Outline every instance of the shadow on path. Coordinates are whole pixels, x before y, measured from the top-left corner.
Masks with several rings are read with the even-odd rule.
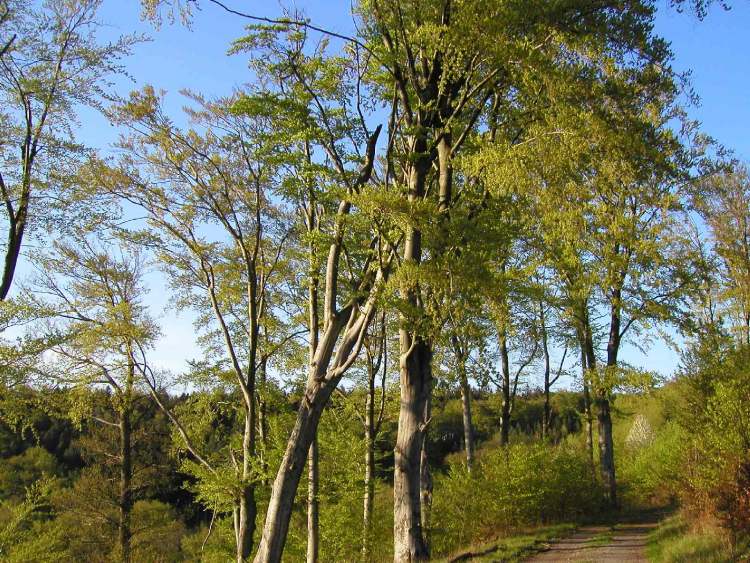
[[[619,524],[613,529],[608,526],[587,526],[580,529],[573,536],[550,545],[549,549],[526,560],[530,563],[555,562],[620,562],[624,563],[635,562],[647,562],[646,549],[648,535],[659,523],[650,519],[646,522],[632,522]]]

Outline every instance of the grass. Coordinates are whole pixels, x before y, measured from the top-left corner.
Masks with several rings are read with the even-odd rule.
[[[505,562],[518,561],[545,548],[551,543],[574,532],[578,526],[574,524],[561,524],[552,526],[540,528],[521,534],[510,537],[496,539],[490,542],[473,546],[466,550],[453,556],[439,560],[439,563],[470,562],[474,563]]]
[[[613,535],[614,529],[610,529],[601,532],[589,539],[585,544],[589,547],[597,547],[604,546],[610,544],[613,540]]]
[[[683,518],[678,515],[666,519],[650,534],[647,549],[649,560],[655,563],[673,563],[689,561],[696,563],[721,563],[735,561],[731,554],[731,550],[726,539],[713,529],[693,530]]]

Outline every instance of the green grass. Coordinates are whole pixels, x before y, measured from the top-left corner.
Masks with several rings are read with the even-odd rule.
[[[650,534],[647,548],[649,560],[655,563],[675,563],[689,561],[693,563],[728,563],[735,560],[731,555],[730,548],[726,540],[715,531],[692,531],[687,523],[678,515],[666,519]]]
[[[570,534],[578,528],[576,524],[560,524],[530,531],[526,533],[498,539],[482,544],[473,546],[456,555],[443,559],[437,560],[441,563],[464,562],[480,563],[499,562],[511,562],[520,560],[546,548],[550,543]]]
[[[588,540],[587,539],[586,545],[590,547],[598,547],[607,545],[611,543],[613,539],[613,535],[614,529],[610,529],[601,532],[597,534]]]

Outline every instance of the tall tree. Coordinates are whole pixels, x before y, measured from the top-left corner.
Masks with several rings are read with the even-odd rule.
[[[366,395],[364,417],[360,417],[364,427],[366,452],[365,457],[362,550],[362,557],[365,562],[372,561],[373,540],[372,536],[376,478],[376,442],[384,420],[386,401],[386,378],[388,370],[388,346],[386,320],[386,314],[381,312],[379,327],[369,333],[365,341]],[[380,398],[377,397],[378,376],[380,376]]]
[[[251,93],[236,106],[238,111],[250,114],[276,115],[277,139],[289,159],[290,179],[309,178],[299,193],[300,182],[288,181],[290,201],[305,204],[311,179],[321,178],[321,182],[314,185],[317,201],[326,211],[326,221],[317,226],[325,256],[315,256],[321,265],[322,316],[318,341],[310,362],[304,394],[272,492],[261,542],[255,561],[279,561],[283,552],[296,491],[323,410],[344,374],[355,361],[363,344],[367,329],[376,312],[379,295],[393,261],[395,243],[388,239],[387,224],[378,204],[369,203],[380,125],[371,131],[365,120],[366,107],[359,103],[350,104],[349,92],[361,92],[364,62],[353,51],[350,57],[329,57],[325,41],[307,54],[307,36],[296,31],[259,28],[250,36],[237,42],[236,49],[251,52],[256,70],[267,79],[268,90]]]
[[[295,335],[279,321],[277,291],[285,246],[290,231],[283,225],[284,213],[273,201],[277,170],[268,161],[263,135],[270,124],[263,119],[249,120],[228,111],[234,99],[208,101],[198,96],[190,96],[195,105],[188,113],[196,129],[180,130],[162,110],[161,100],[150,87],[134,94],[112,112],[113,118],[131,131],[119,143],[125,154],[119,168],[94,167],[92,171],[100,186],[145,211],[150,230],[130,235],[153,246],[176,291],[178,304],[198,310],[200,324],[206,327],[207,348],[218,357],[218,367],[229,367],[241,403],[237,406],[242,415],[240,458],[237,462],[231,444],[224,462],[234,468],[237,494],[233,501],[233,517],[238,561],[244,561],[252,554],[256,515],[256,487],[262,479],[258,470],[258,375],[279,348]],[[203,456],[195,456],[214,478],[218,466]]]
[[[11,36],[2,47],[3,53],[0,59],[0,96],[2,100],[0,147],[0,195],[3,201],[6,236],[0,292],[0,299],[6,299],[10,291],[26,235],[31,228],[51,227],[55,223],[52,213],[66,197],[56,199],[53,195],[65,187],[65,180],[81,157],[83,150],[80,139],[76,139],[74,133],[77,112],[83,106],[98,108],[106,96],[108,78],[122,71],[118,64],[120,58],[128,53],[136,38],[127,36],[112,43],[101,43],[96,39],[97,12],[102,0],[52,0],[43,3],[9,0],[0,5],[3,32]],[[71,205],[57,226],[83,219]]]
[[[62,384],[73,389],[92,389],[100,385],[106,386],[112,394],[107,397],[114,420],[92,408],[89,417],[93,423],[116,429],[117,452],[114,456],[119,467],[118,481],[119,485],[117,504],[118,511],[117,558],[124,563],[130,562],[132,537],[131,513],[134,505],[134,462],[135,402],[137,398],[137,349],[145,350],[152,344],[159,330],[147,314],[143,302],[143,260],[137,253],[123,252],[111,246],[98,248],[83,237],[77,245],[61,243],[55,245],[55,253],[42,259],[43,269],[36,284],[35,293],[45,299],[59,320],[51,327],[58,342],[52,347],[53,357],[51,368]]]
[[[750,346],[750,180],[747,169],[744,165],[740,165],[734,170],[710,176],[703,182],[696,199],[697,207],[710,231],[710,241],[720,262],[719,281],[723,287],[719,296],[724,305],[722,309],[731,320],[730,330],[734,332],[738,341]]]
[[[537,136],[552,127],[564,137],[553,147],[540,140],[518,150],[547,155],[544,170],[527,166],[538,193],[532,197],[541,241],[539,250],[548,256],[562,285],[564,306],[586,351],[586,364],[598,417],[601,473],[613,504],[617,501],[610,407],[613,391],[619,384],[618,354],[625,334],[650,324],[677,319],[688,282],[685,267],[690,266],[675,236],[675,211],[679,206],[684,172],[689,166],[685,151],[666,124],[679,112],[674,109],[674,77],[648,65],[637,69],[615,68],[604,80],[617,88],[596,94],[611,97],[612,107],[597,110],[583,97],[585,111],[576,109],[569,113],[559,105],[551,123],[530,129]],[[599,330],[591,320],[606,309],[606,358],[601,366],[596,352]]]

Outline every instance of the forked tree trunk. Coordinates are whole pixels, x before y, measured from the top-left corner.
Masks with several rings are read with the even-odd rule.
[[[363,272],[359,287],[361,293],[367,294],[366,300],[352,302],[337,312],[339,265],[343,242],[345,218],[351,209],[351,202],[343,199],[339,204],[333,236],[325,268],[324,318],[321,333],[318,335],[317,274],[313,275],[310,284],[309,308],[311,336],[315,339],[315,347],[311,341],[308,379],[294,426],[287,441],[287,446],[273,485],[266,515],[262,536],[254,563],[278,563],[281,559],[287,536],[294,501],[310,447],[316,436],[321,415],[338,383],[361,349],[362,341],[376,308],[376,297],[381,285],[387,277],[387,270],[379,269],[373,274],[370,270]],[[361,169],[356,183],[360,188],[369,181],[373,168],[376,143],[382,128],[379,124],[368,139],[366,160]],[[308,230],[317,229],[317,223],[308,223]]]
[[[321,415],[333,392],[359,350],[363,336],[375,311],[375,297],[386,275],[380,270],[375,277],[374,286],[365,304],[351,304],[344,310],[332,316],[321,336],[314,359],[311,363],[306,389],[299,407],[295,424],[288,438],[286,449],[273,485],[260,544],[255,559],[255,563],[275,563],[281,561],[295,497],[311,444],[316,435]],[[333,360],[334,347],[340,339],[340,343]]]

